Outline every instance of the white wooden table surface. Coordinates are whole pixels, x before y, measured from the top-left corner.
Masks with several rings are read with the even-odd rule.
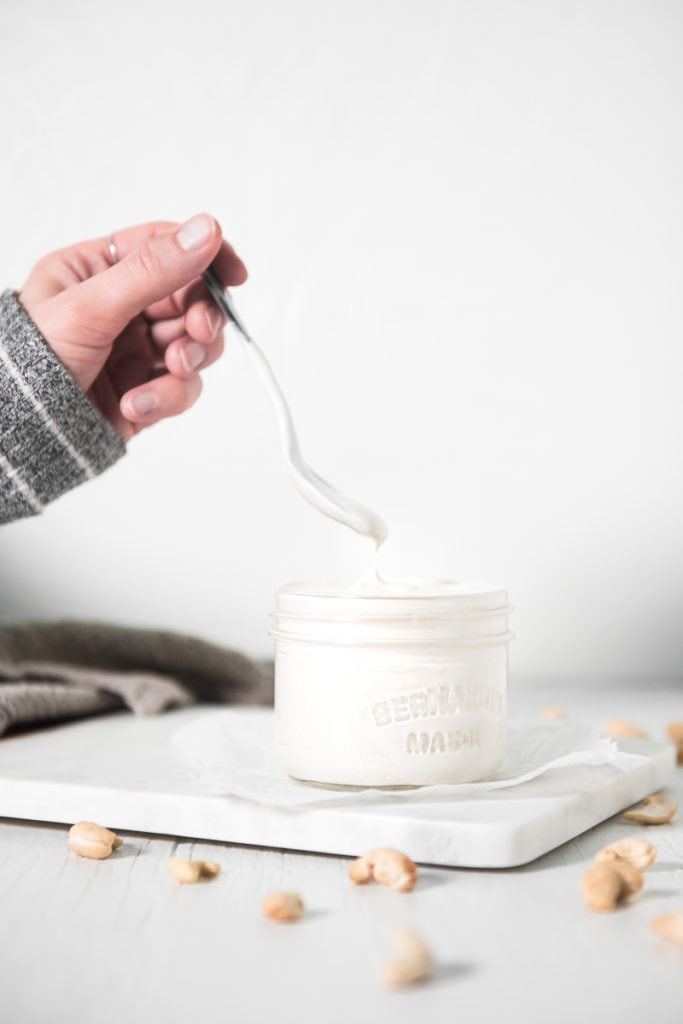
[[[348,859],[129,834],[117,856],[102,862],[84,860],[67,851],[67,827],[0,819],[0,1020],[5,1024],[95,1024],[208,1020],[238,1022],[372,1022],[457,1021],[517,1024],[577,1022],[682,1024],[683,1018],[683,951],[650,931],[652,917],[683,909],[683,767],[666,791],[682,804],[673,824],[645,829],[614,818],[526,867],[499,871],[423,868],[417,890],[404,896],[379,886],[353,887],[347,879]],[[660,738],[668,721],[683,718],[683,683],[639,681],[608,686],[600,681],[511,688],[514,712],[527,713],[550,703],[562,704],[575,718],[601,725],[610,717],[631,717]],[[647,874],[645,888],[632,904],[612,914],[592,914],[579,899],[579,884],[596,851],[614,839],[639,831],[658,846],[658,859]],[[400,924],[416,929],[432,947],[438,963],[436,978],[426,986],[396,993],[383,990],[376,975],[390,957],[389,932]],[[309,910],[296,925],[278,925],[260,916],[260,901],[270,890],[299,890]],[[167,858],[176,855],[217,860],[223,868],[218,880],[181,887],[168,875]]]

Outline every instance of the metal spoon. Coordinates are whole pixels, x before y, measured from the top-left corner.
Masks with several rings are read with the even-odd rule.
[[[377,551],[387,536],[387,528],[383,521],[368,507],[353,499],[348,498],[319,476],[303,459],[290,410],[283,393],[265,356],[246,330],[232,304],[231,299],[210,267],[204,273],[203,278],[215,302],[240,332],[247,343],[247,350],[267,390],[278,422],[282,447],[287,465],[296,487],[306,500],[324,514],[344,524],[370,540]]]

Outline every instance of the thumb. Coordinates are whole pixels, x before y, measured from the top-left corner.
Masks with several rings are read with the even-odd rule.
[[[107,270],[90,278],[77,286],[79,305],[84,312],[88,309],[101,327],[109,329],[113,337],[119,334],[130,321],[147,307],[195,280],[211,263],[221,247],[222,238],[220,226],[215,219],[204,212],[193,217],[174,231],[148,239]]]

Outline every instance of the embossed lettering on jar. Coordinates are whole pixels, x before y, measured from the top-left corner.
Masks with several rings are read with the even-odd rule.
[[[322,784],[348,786],[397,786],[471,782],[493,777],[505,753],[508,626],[507,591],[487,584],[467,583],[414,584],[383,586],[375,593],[361,594],[323,583],[299,583],[278,589],[273,632],[275,639],[275,700],[278,750],[285,768],[294,778]]]

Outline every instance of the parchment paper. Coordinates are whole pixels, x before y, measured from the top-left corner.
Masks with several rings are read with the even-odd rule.
[[[172,735],[172,743],[191,774],[208,790],[279,808],[301,808],[343,800],[347,802],[408,798],[412,801],[425,802],[448,795],[455,797],[518,786],[550,770],[579,765],[611,765],[618,769],[647,757],[620,752],[615,742],[600,736],[589,726],[571,721],[511,720],[509,724],[507,753],[495,779],[482,782],[454,785],[441,785],[389,790],[384,789],[338,790],[311,786],[291,779],[279,765],[275,748],[273,711],[268,709],[217,710]]]

